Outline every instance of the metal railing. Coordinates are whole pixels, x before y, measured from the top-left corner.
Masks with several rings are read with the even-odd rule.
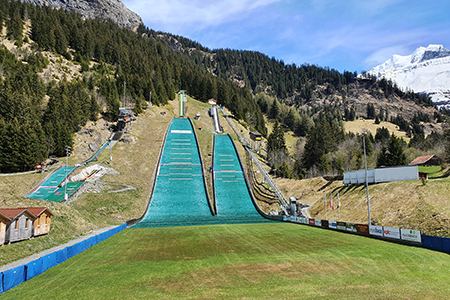
[[[250,155],[253,161],[257,166],[260,172],[264,176],[264,181],[270,185],[274,192],[277,198],[281,203],[281,208],[288,216],[287,208],[289,207],[289,203],[284,196],[271,177],[264,168],[255,154],[252,150],[249,143],[246,138],[242,136],[232,122],[225,113],[222,107],[220,107],[221,110],[228,123],[233,129],[237,135],[239,139],[244,146],[244,147]]]

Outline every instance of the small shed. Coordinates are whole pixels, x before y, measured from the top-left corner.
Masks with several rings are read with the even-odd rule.
[[[36,218],[28,209],[22,208],[15,208],[13,209],[0,209],[0,212],[11,220],[6,226],[5,243],[9,243],[14,242],[25,240],[31,238],[33,233],[33,222]]]
[[[11,219],[2,213],[0,213],[0,245],[2,245],[5,243],[6,229],[7,224],[9,224],[11,220]]]
[[[249,133],[251,140],[256,141],[261,141],[262,137],[262,134],[258,132],[251,132]]]
[[[413,160],[409,165],[427,166],[439,166],[441,163],[440,159],[435,155],[434,154],[432,155],[420,156]]]
[[[44,207],[29,207],[25,209],[28,209],[34,216],[35,214],[36,218],[34,222],[33,231],[33,236],[38,236],[46,234],[48,234],[50,230],[51,218],[53,215],[51,211],[48,208]]]

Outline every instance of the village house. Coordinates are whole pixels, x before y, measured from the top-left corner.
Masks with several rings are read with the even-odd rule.
[[[440,159],[435,155],[433,154],[434,155],[430,155],[420,156],[413,160],[409,165],[414,165],[430,167],[431,166],[439,166],[441,163]]]
[[[33,233],[33,221],[37,218],[28,209],[22,208],[15,208],[13,209],[0,209],[0,213],[10,219],[9,223],[6,226],[5,243],[10,243],[25,240],[31,238]]]
[[[34,222],[33,232],[33,236],[38,236],[46,234],[48,234],[50,230],[51,218],[53,215],[49,209],[45,207],[41,207],[33,208],[29,207],[25,209],[28,209],[34,216],[35,214],[36,218]]]
[[[439,166],[441,163],[441,161],[435,154],[431,155],[420,156],[413,160],[409,165],[415,165],[419,166],[428,167]],[[419,179],[429,180],[428,179],[428,173],[419,171]]]

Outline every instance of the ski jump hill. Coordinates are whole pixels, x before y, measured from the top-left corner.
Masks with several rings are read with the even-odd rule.
[[[157,167],[153,190],[146,212],[140,219],[132,221],[132,228],[139,228],[200,225],[256,223],[271,221],[266,219],[256,206],[248,185],[240,159],[230,135],[216,134],[214,138],[213,165],[212,172],[213,180],[213,197],[212,202],[208,195],[205,175],[197,138],[191,120],[184,118],[174,118],[166,131],[164,142]]]

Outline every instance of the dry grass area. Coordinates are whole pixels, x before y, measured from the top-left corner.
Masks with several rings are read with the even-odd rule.
[[[409,138],[406,137],[406,132],[400,131],[398,126],[392,123],[383,121],[379,124],[375,124],[374,120],[359,119],[352,121],[344,122],[344,127],[346,132],[351,132],[355,134],[361,133],[362,131],[371,132],[375,136],[377,129],[384,127],[388,129],[390,133],[394,133],[398,137],[402,137],[407,142],[409,142]]]
[[[421,229],[425,234],[444,236],[450,236],[450,204],[448,196],[450,192],[450,179],[428,180],[425,185],[420,181],[407,181],[384,183],[369,186],[369,195],[371,214],[371,219],[380,225],[416,229]],[[337,192],[339,192],[341,202],[340,221],[363,223],[368,223],[367,195],[364,185],[356,186],[344,186],[341,181],[328,182],[320,177],[316,178],[303,180],[277,179],[277,184],[286,197],[295,196],[300,202],[313,206],[308,210],[312,218],[325,219],[327,213],[327,219],[332,220],[332,213],[335,221],[339,218],[338,210],[331,211],[329,205],[330,193],[333,193],[333,201],[335,208],[337,204]],[[327,212],[325,212],[324,194],[327,194]]]

